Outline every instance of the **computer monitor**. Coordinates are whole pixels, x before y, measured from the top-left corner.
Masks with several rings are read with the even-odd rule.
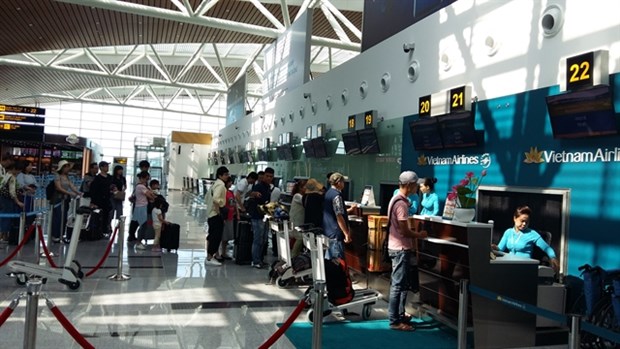
[[[410,132],[413,144],[415,150],[431,150],[442,149],[443,145],[436,117],[426,117],[413,121],[409,123]]]
[[[318,137],[313,139],[312,140],[312,145],[314,149],[314,153],[316,158],[324,158],[328,157],[327,147],[325,139],[322,137]]]
[[[546,102],[554,138],[575,138],[614,135],[618,133],[617,122],[618,119],[615,110],[610,87],[606,85],[600,85],[588,89],[551,96],[546,97]]]
[[[477,142],[476,131],[474,125],[474,118],[471,112],[463,112],[461,113],[454,113],[437,116],[439,129],[443,143],[444,148],[460,148],[477,146]]]
[[[370,128],[357,131],[359,141],[362,154],[378,154],[380,151],[378,140],[375,129],[373,128]]]
[[[294,180],[288,180],[286,183],[285,193],[291,194],[293,190],[296,183],[296,181]]]
[[[399,188],[398,182],[380,182],[379,193],[379,198],[380,214],[384,216],[387,215],[388,205],[393,196],[395,190]]]
[[[313,147],[312,140],[306,140],[308,141],[304,141],[303,144],[304,151],[306,158],[314,158],[315,156],[314,148]]]
[[[358,135],[356,131],[348,133],[346,133],[342,134],[342,138],[344,145],[345,151],[347,155],[353,155],[360,154],[361,152],[360,141],[359,143]]]

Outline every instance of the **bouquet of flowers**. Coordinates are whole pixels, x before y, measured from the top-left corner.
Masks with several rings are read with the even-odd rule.
[[[467,172],[464,179],[463,179],[456,185],[452,187],[452,191],[447,198],[450,200],[455,200],[457,208],[475,208],[476,201],[475,194],[483,179],[486,175],[487,171],[483,169],[479,177],[476,177],[473,172]]]

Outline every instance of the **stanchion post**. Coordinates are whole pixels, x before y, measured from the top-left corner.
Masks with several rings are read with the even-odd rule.
[[[53,213],[54,205],[50,203],[49,208],[47,212],[47,217],[46,221],[45,230],[47,237],[46,246],[50,247],[52,243],[52,231],[53,217]],[[50,257],[53,257],[54,255],[50,250],[49,253]]]
[[[118,252],[118,257],[117,272],[107,278],[110,280],[115,281],[125,281],[131,278],[128,274],[123,274],[123,259],[124,245],[125,241],[124,236],[125,224],[126,216],[121,216],[118,223],[118,234],[117,238]]]
[[[459,285],[459,299],[458,318],[457,349],[467,349],[467,332],[468,310],[469,288],[469,284],[467,279],[461,279]]]
[[[322,334],[323,312],[324,295],[325,283],[319,281],[315,282],[314,289],[314,295],[313,316],[312,349],[322,349]]]
[[[22,212],[20,214],[20,218],[18,236],[18,243],[22,241],[24,236],[25,230],[26,214],[24,210],[22,210]],[[19,253],[20,257],[21,255],[21,250]]]
[[[40,279],[30,279],[27,284],[27,295],[26,314],[23,347],[25,349],[34,349],[36,345],[37,325],[38,305],[42,282]]]
[[[40,262],[40,241],[39,230],[41,226],[42,217],[42,213],[37,213],[36,217],[35,222],[34,221],[35,227],[33,232],[35,235],[35,240],[34,253],[37,266]]]
[[[580,331],[581,329],[580,316],[575,314],[571,316],[571,328],[569,336],[569,349],[579,349],[580,347]]]

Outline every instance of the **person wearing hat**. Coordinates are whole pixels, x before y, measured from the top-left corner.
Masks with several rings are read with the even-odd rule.
[[[68,174],[72,167],[72,164],[65,160],[61,160],[58,164],[54,178],[55,193],[52,205],[61,202],[64,206],[64,217],[62,213],[63,211],[60,206],[55,206],[53,210],[52,240],[55,243],[60,242],[62,229],[64,227],[67,217],[70,199],[78,197],[81,194],[69,178]]]
[[[98,162],[99,172],[95,177],[90,186],[91,203],[90,207],[100,209],[101,224],[98,226],[102,227],[102,234],[111,234],[111,217],[110,213],[112,209],[112,201],[113,191],[117,188],[113,185],[112,178],[109,174],[109,163],[105,161]]]
[[[413,331],[414,327],[410,323],[411,315],[405,313],[405,308],[407,297],[411,282],[411,265],[410,261],[413,256],[414,238],[422,239],[428,237],[425,231],[418,232],[411,229],[408,224],[408,213],[409,207],[408,196],[418,191],[418,175],[412,171],[403,171],[399,177],[399,189],[397,195],[393,196],[388,207],[388,222],[389,231],[388,250],[392,265],[391,283],[389,297],[388,313],[390,329],[402,331]]]
[[[302,204],[304,208],[304,224],[311,224],[316,227],[323,227],[323,213],[324,191],[324,186],[314,178],[309,178],[304,187],[304,193],[302,199]]]
[[[333,172],[329,178],[330,188],[325,194],[323,209],[323,228],[325,236],[329,238],[329,246],[326,252],[325,259],[331,259],[339,258],[344,259],[344,243],[350,243],[352,240],[348,224],[348,214],[342,194],[345,184],[345,177],[337,172]]]

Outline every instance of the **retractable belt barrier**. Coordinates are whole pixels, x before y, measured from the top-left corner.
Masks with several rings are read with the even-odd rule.
[[[510,307],[553,320],[562,324],[563,325],[571,325],[571,328],[581,328],[581,330],[591,333],[597,336],[616,343],[620,343],[620,333],[612,331],[608,329],[596,326],[580,318],[580,316],[568,316],[563,314],[559,314],[524,302],[489,291],[471,284],[469,284],[469,287],[466,287],[471,293],[501,303]],[[572,336],[577,336],[579,334],[571,333]],[[578,324],[572,322],[578,320]],[[459,328],[459,334],[463,329]]]

